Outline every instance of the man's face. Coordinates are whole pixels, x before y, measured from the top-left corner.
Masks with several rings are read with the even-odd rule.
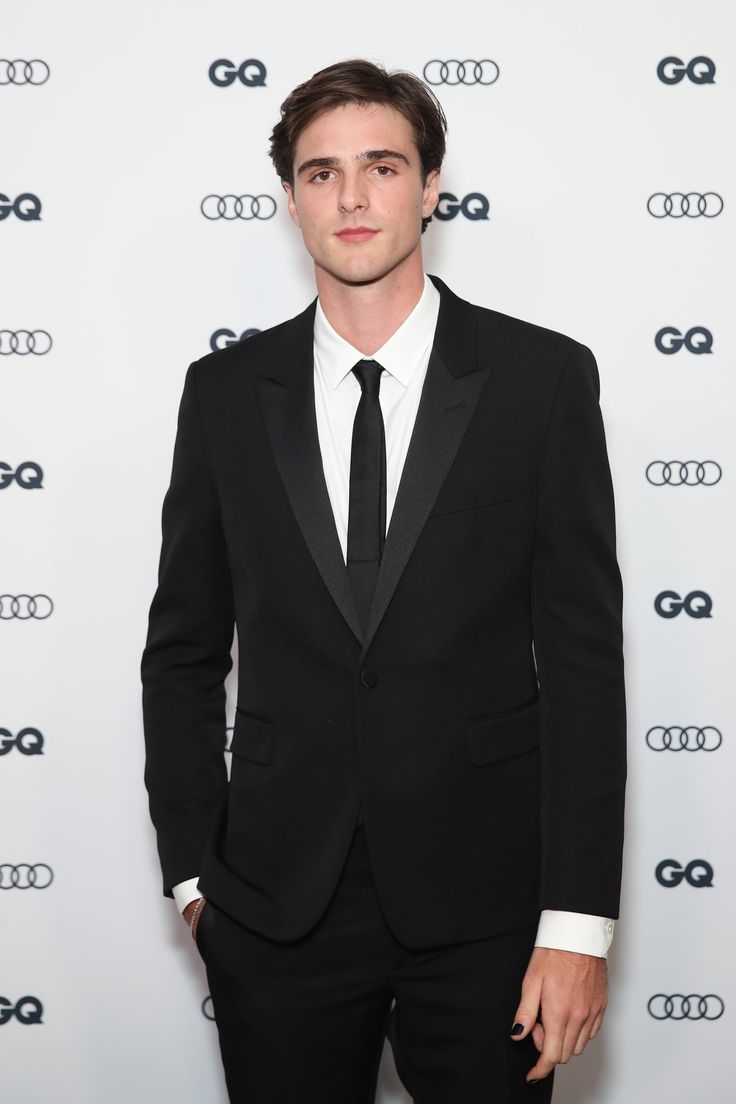
[[[347,105],[325,111],[306,128],[297,140],[294,163],[294,186],[285,185],[291,218],[302,231],[304,242],[319,272],[345,285],[373,282],[421,258],[421,219],[430,215],[437,204],[439,171],[431,171],[423,185],[420,160],[410,123],[394,109],[383,104]]]

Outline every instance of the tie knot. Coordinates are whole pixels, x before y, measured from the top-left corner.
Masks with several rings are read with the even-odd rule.
[[[358,379],[363,393],[379,395],[380,379],[383,368],[379,363],[373,360],[360,360],[357,364],[353,366],[352,370]]]

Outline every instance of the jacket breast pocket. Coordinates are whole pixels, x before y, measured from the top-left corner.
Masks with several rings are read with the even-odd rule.
[[[236,757],[264,765],[269,765],[272,756],[274,735],[276,727],[275,722],[267,718],[246,712],[240,708],[236,708],[234,728],[229,750]]]
[[[506,502],[517,497],[519,492],[518,484],[507,481],[485,485],[472,482],[462,486],[440,491],[439,495],[433,508],[428,515],[431,518]]]
[[[481,766],[513,759],[531,753],[539,748],[539,717],[538,698],[531,702],[511,710],[466,720],[465,727],[470,757],[475,765]]]

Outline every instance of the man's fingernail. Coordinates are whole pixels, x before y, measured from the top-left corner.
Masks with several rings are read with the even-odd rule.
[[[538,1079],[527,1080],[527,1084],[532,1085],[538,1083]]]
[[[511,1031],[511,1036],[517,1036],[524,1032],[524,1025],[520,1023],[515,1023]]]

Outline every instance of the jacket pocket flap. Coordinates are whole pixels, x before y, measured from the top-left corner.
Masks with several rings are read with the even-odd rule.
[[[518,708],[500,713],[470,719],[466,721],[466,730],[471,761],[477,765],[485,765],[515,758],[535,750],[539,744],[539,719],[538,698],[534,701]]]
[[[450,513],[501,503],[516,498],[519,494],[519,487],[517,483],[505,481],[488,485],[474,484],[450,491],[441,490],[435,504],[428,517],[438,517]]]
[[[253,761],[267,766],[271,759],[275,726],[274,722],[262,717],[247,713],[237,707],[235,717],[235,722],[230,746],[230,750],[235,756]]]

